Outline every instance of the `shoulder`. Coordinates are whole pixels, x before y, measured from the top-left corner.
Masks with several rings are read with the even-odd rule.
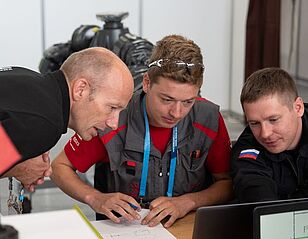
[[[248,125],[239,137],[238,139],[232,148],[231,153],[232,151],[232,158],[239,159],[243,159],[245,158],[255,160],[260,159],[260,157],[265,151],[264,147],[257,142],[250,129]]]
[[[218,131],[219,123],[219,114],[220,116],[219,110],[219,106],[208,100],[204,98],[197,98],[194,105],[192,109],[188,115],[193,123],[196,123],[206,127],[210,128],[216,132]]]
[[[205,98],[199,97],[198,98],[197,97],[193,108],[200,109],[207,109],[215,111],[213,112],[219,111],[219,106],[216,104]]]
[[[29,83],[29,80],[38,79],[38,78],[41,79],[43,78],[41,74],[33,70],[21,67],[7,66],[9,67],[0,67],[0,74],[1,80],[5,80],[6,79],[12,81],[18,81],[19,83],[19,84],[23,82]]]
[[[219,114],[219,106],[212,102],[204,98],[197,98],[191,112],[197,119],[207,117],[208,119],[211,118],[218,120]]]

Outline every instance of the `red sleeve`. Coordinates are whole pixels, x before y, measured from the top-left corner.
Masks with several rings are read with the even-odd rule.
[[[67,143],[64,148],[65,153],[68,159],[77,170],[84,173],[88,170],[91,166],[100,161],[109,162],[108,155],[104,145],[98,136],[93,138],[89,141],[85,141],[76,133]]]
[[[10,168],[11,167],[21,159],[21,157],[15,146],[7,134],[5,130],[2,126],[1,121],[0,123],[0,162],[1,160],[0,169],[0,175]]]
[[[222,116],[219,113],[219,125],[217,135],[213,143],[210,148],[207,159],[207,166],[211,173],[222,173],[229,172],[230,170],[230,161],[231,145],[229,136]]]

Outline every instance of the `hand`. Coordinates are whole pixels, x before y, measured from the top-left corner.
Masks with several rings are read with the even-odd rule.
[[[150,227],[155,226],[161,222],[162,220],[168,216],[171,216],[168,220],[164,225],[164,227],[168,228],[169,227],[176,221],[176,219],[184,217],[191,209],[190,204],[188,199],[187,199],[184,194],[183,196],[175,197],[160,197],[152,201],[150,205],[150,213],[142,220],[141,224],[144,225],[148,224]]]
[[[51,176],[52,172],[52,169],[50,164],[49,151],[46,152],[41,155],[41,156],[44,162],[45,162],[49,165],[45,171],[44,172],[42,177],[37,179],[37,180],[33,182],[29,185],[24,185],[24,186],[28,191],[33,192],[35,188],[36,185],[40,185],[44,183],[44,178],[47,177]]]
[[[20,181],[25,188],[26,189],[31,192],[33,192],[36,185],[40,185],[40,184],[44,183],[44,177],[48,177],[51,175],[52,171],[50,164],[49,152],[46,152],[41,155],[31,159],[29,159],[14,166],[6,175],[6,176],[10,176],[14,177],[19,181]]]
[[[93,197],[89,203],[89,204],[96,212],[101,213],[105,215],[113,221],[119,224],[120,220],[120,219],[114,215],[112,211],[119,213],[122,216],[129,221],[135,220],[139,220],[140,216],[136,211],[140,211],[141,209],[140,205],[137,202],[133,197],[126,195],[122,193],[106,193],[106,194],[98,192],[98,194]],[[131,204],[138,207],[135,211],[130,204]]]

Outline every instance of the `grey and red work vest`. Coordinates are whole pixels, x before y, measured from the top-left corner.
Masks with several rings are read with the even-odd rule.
[[[138,198],[140,180],[142,171],[145,129],[142,103],[143,93],[136,93],[133,97],[126,110],[122,111],[120,115],[119,127],[116,131],[108,130],[99,133],[108,153],[110,166],[105,167],[98,167],[96,171],[95,180],[104,180],[103,184],[107,184],[104,191],[113,192],[121,192],[132,196]],[[217,134],[219,123],[219,107],[206,100],[202,99],[196,101],[189,114],[178,123],[178,149],[175,176],[173,192],[173,196],[178,196],[186,193],[199,191],[206,188],[211,182],[211,175],[207,169],[207,158],[208,152]],[[168,180],[171,146],[170,141],[164,154],[163,154],[151,144],[147,181],[146,194],[143,201],[151,201],[160,196],[166,196],[168,184]],[[96,186],[102,183],[96,182]]]

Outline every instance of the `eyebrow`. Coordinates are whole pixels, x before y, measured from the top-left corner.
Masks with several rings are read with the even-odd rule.
[[[178,99],[175,99],[175,98],[163,93],[160,93],[161,96],[164,97],[174,100],[176,100]],[[179,100],[179,101],[183,102],[184,101],[188,101],[193,100],[198,96],[193,97],[188,99],[183,100]]]
[[[279,115],[271,115],[267,117],[266,116],[265,120],[269,120],[273,118],[278,118],[282,116]],[[248,124],[250,122],[260,122],[260,120],[256,120],[250,119],[252,120],[247,120]]]

